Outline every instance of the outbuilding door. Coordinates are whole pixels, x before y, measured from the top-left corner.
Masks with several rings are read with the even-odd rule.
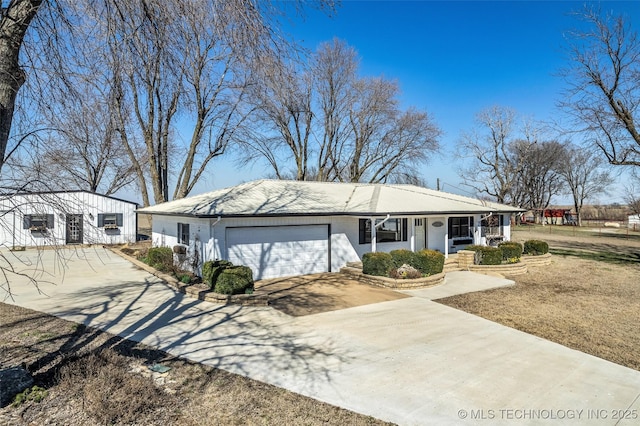
[[[325,272],[330,271],[330,230],[329,225],[303,225],[301,226],[274,226],[226,228],[226,235],[228,260],[237,265],[244,265],[253,269],[254,279],[262,279]]]
[[[83,242],[83,219],[82,215],[74,214],[67,214],[66,217],[66,244],[78,244]]]

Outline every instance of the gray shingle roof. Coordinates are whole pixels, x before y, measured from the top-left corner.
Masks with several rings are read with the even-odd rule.
[[[390,214],[395,215],[403,214],[410,215],[455,214],[500,212],[504,213],[519,212],[524,210],[514,207],[480,200],[412,185],[286,181],[282,180],[258,180],[231,187],[139,209],[138,212],[155,214],[206,217],[314,215],[356,215],[361,216]]]

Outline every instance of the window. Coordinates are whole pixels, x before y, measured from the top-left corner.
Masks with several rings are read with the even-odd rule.
[[[178,243],[181,244],[185,245],[189,245],[189,224],[182,223],[178,223],[177,225],[178,229],[177,231]]]
[[[495,215],[488,216],[481,221],[481,235],[487,237],[502,236],[503,232],[504,220],[504,215],[497,215],[493,214]]]
[[[24,216],[23,221],[23,229],[28,229],[34,231],[42,232],[48,229],[53,229],[54,225],[54,214],[29,214]]]
[[[407,241],[407,229],[408,219],[389,219],[385,221],[382,219],[377,219],[376,222],[378,224],[384,221],[385,222],[376,229],[376,241],[381,243],[386,242]],[[371,221],[368,219],[359,219],[359,244],[371,243]]]
[[[423,219],[421,218],[417,218],[415,219],[414,220],[414,226],[419,227],[423,226]]]
[[[473,223],[473,217],[453,217],[449,219],[449,229],[448,231],[449,235],[449,239],[458,238],[467,238],[471,237],[472,233]]]
[[[123,213],[99,213],[98,216],[98,227],[102,227],[105,229],[117,229],[118,227],[123,226]]]

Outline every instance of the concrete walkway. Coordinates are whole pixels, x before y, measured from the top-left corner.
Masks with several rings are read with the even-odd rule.
[[[24,279],[16,277],[11,281],[16,300],[7,302],[50,313],[157,347],[165,351],[276,385],[345,408],[404,425],[488,424],[597,425],[637,424],[640,413],[640,372],[635,371],[430,301],[420,296],[295,318],[266,307],[221,306],[186,298],[118,256],[101,249],[86,249],[79,256],[65,256],[65,281],[60,283],[60,273],[48,277],[55,285],[41,283],[40,287],[51,297],[42,296]],[[40,253],[40,264],[51,270],[61,262],[54,259],[54,251]],[[485,282],[488,278],[462,273],[442,286],[465,280]],[[25,261],[37,261],[37,251],[28,251],[17,255]]]

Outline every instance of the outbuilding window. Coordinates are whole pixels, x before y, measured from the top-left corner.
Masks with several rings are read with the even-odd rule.
[[[408,221],[406,218],[402,219],[389,219],[385,221],[382,219],[376,219],[376,225],[384,221],[384,223],[376,229],[376,239],[377,243],[404,241],[407,241],[407,233]],[[371,243],[371,219],[359,219],[359,244]]]
[[[48,229],[53,229],[54,225],[54,214],[28,214],[24,215],[23,222],[23,229],[29,229],[33,231],[45,231]]]
[[[178,243],[181,244],[185,245],[189,245],[189,224],[183,223],[178,223],[177,226],[177,231]]]
[[[102,227],[106,229],[112,229],[117,228],[123,225],[123,213],[99,213],[98,216],[98,227]]]

